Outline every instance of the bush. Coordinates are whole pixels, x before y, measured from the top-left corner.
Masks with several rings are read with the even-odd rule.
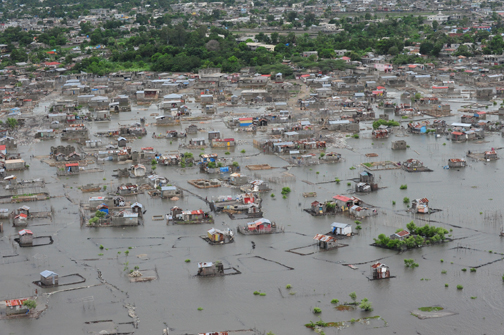
[[[100,250],[103,250],[104,248],[103,244],[102,246],[101,244],[99,247]]]
[[[322,312],[320,308],[318,307],[316,307],[313,309],[313,313],[318,314]]]
[[[192,261],[190,259],[186,259],[185,262],[188,263]]]
[[[283,187],[281,193],[282,195],[286,195],[290,193],[291,191],[292,190],[288,187]]]
[[[30,300],[25,300],[23,303],[23,305],[30,309],[35,309],[37,305],[37,304],[35,300],[28,299]]]
[[[270,196],[272,198],[276,197],[274,196],[276,195],[272,193]]]
[[[463,286],[461,285],[457,285],[457,289],[460,290],[464,289],[463,288]]]
[[[286,287],[286,289],[291,289],[292,287],[292,285],[291,284],[287,284]]]
[[[332,299],[331,302],[331,304],[338,304],[339,302],[339,300],[337,299]]]
[[[351,186],[351,182],[349,182],[348,181],[347,186]]]
[[[335,181],[338,185],[341,181],[340,179],[336,177],[335,180]]]
[[[445,286],[446,288],[449,287],[449,284],[445,283]]]
[[[392,205],[396,205],[396,201],[392,201]]]
[[[359,134],[353,134],[352,137],[356,139],[359,139]]]
[[[419,266],[417,263],[415,263],[413,259],[404,259],[404,262],[406,267],[415,268]]]
[[[106,213],[98,210],[98,211],[95,212],[95,217],[100,218],[102,218],[106,216]]]
[[[261,293],[258,291],[254,291],[253,293],[254,295],[258,295]]]
[[[235,167],[239,167],[239,163],[238,162],[234,162],[231,164]]]
[[[408,197],[404,197],[403,199],[403,203],[405,204],[409,204],[410,200]]]
[[[447,274],[447,271],[446,270],[442,270],[441,273],[442,274]]]
[[[444,261],[445,260],[441,259],[440,262],[443,263]]]
[[[365,299],[362,299],[360,305],[359,303],[359,308],[364,310],[365,311],[373,311],[372,304],[367,298],[363,298]]]
[[[359,225],[358,225],[354,228],[357,230],[361,230],[363,228]]]
[[[466,272],[468,270],[466,268],[462,268],[461,271]]]
[[[471,273],[475,273],[476,272],[476,268],[471,268],[470,271]]]
[[[246,152],[245,148],[244,150],[243,148],[241,151],[242,154],[245,154]]]
[[[202,311],[204,309],[200,307],[197,308],[198,311]]]
[[[356,292],[353,292],[349,294],[349,297],[355,302],[357,297]]]
[[[266,293],[262,292],[258,295],[262,296],[266,296]]]
[[[407,184],[404,184],[400,186],[400,190],[404,190],[407,189]]]
[[[230,155],[230,152],[228,151],[224,153],[226,154],[224,155]]]

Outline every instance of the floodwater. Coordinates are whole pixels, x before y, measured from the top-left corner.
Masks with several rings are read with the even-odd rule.
[[[188,193],[179,201],[152,199],[147,195],[128,197],[142,203],[147,210],[144,226],[129,228],[80,228],[78,204],[94,194],[80,192],[77,187],[90,183],[106,183],[109,190],[120,182],[111,175],[118,165],[110,161],[100,165],[104,172],[57,178],[55,169],[29,156],[49,154],[49,146],[59,144],[59,139],[18,148],[30,166],[30,170],[17,174],[21,179],[45,178],[52,200],[26,204],[36,211],[55,209],[54,219],[31,222],[28,227],[38,236],[53,235],[54,244],[35,248],[19,248],[13,240],[18,229],[8,226],[0,239],[1,299],[31,296],[37,287],[32,282],[39,279],[39,273],[47,268],[62,276],[77,273],[87,278],[84,284],[47,289],[38,288],[39,304],[47,303],[48,308],[39,319],[0,320],[0,334],[86,334],[91,321],[112,320],[121,333],[160,334],[168,325],[171,335],[226,330],[252,329],[279,334],[314,334],[304,324],[321,319],[327,322],[344,321],[379,315],[383,320],[349,324],[344,329],[324,328],[325,334],[497,334],[502,332],[503,255],[488,252],[504,252],[499,234],[502,227],[502,178],[503,161],[489,162],[468,161],[466,169],[443,170],[448,158],[463,158],[468,150],[478,152],[503,146],[500,134],[487,134],[486,143],[456,143],[429,135],[392,136],[384,140],[371,140],[369,130],[363,130],[359,139],[348,139],[346,143],[354,149],[330,149],[342,154],[346,161],[336,164],[292,168],[287,172],[295,177],[283,178],[283,184],[270,183],[276,198],[264,195],[264,216],[285,227],[285,234],[254,236],[237,235],[234,243],[221,246],[210,246],[200,238],[212,225],[167,226],[165,221],[151,221],[152,215],[165,215],[174,204],[186,209],[209,209],[204,202]],[[314,234],[327,232],[334,221],[356,224],[348,217],[313,217],[301,210],[315,200],[324,201],[337,194],[351,194],[347,182],[364,170],[359,164],[371,161],[403,161],[409,158],[417,158],[434,171],[429,173],[409,173],[401,170],[379,171],[374,176],[382,190],[359,197],[380,209],[377,216],[363,220],[360,234],[345,241],[347,247],[321,252],[313,247],[303,249],[315,253],[303,256],[285,250],[311,245]],[[391,234],[413,220],[418,224],[429,223],[449,229],[455,241],[401,253],[369,246],[380,233]],[[287,166],[285,161],[273,155],[244,157],[256,153],[251,140],[267,135],[239,133],[226,128],[220,120],[197,123],[202,128],[220,130],[224,137],[234,137],[244,142],[229,155],[242,165],[242,173],[253,175],[244,165],[267,163],[275,167]],[[205,197],[238,193],[238,189],[222,188],[199,190],[186,183],[187,179],[206,178],[195,168],[180,169],[160,166],[155,172],[168,178],[171,182]],[[118,123],[134,122],[144,115],[150,123],[157,107],[134,107],[132,112],[113,116],[112,122],[89,124],[93,132],[116,128]],[[217,260],[242,272],[238,275],[210,278],[196,278],[197,262]],[[161,153],[178,149],[177,141],[150,138],[153,130],[164,133],[168,128],[149,126],[147,136],[130,144],[134,150],[151,145]],[[351,301],[348,294],[355,291],[358,299],[368,298],[375,311],[336,311],[330,300]],[[443,210],[429,216],[414,216],[406,212],[403,197],[429,199],[431,207]],[[421,320],[409,314],[419,307],[439,305],[456,315],[442,318]],[[389,265],[394,279],[368,282],[370,263],[378,259]],[[148,283],[131,283],[125,273],[137,266],[143,270],[156,270],[159,279]],[[247,220],[231,220],[225,215],[216,215],[215,228],[235,227]],[[404,138],[410,147],[405,151],[391,151],[391,141]],[[133,304],[139,321],[137,330],[133,327],[125,304]],[[258,172],[260,176],[281,176],[285,169]],[[415,269],[405,268],[404,258],[413,258],[420,266]],[[42,294],[84,285],[91,287],[46,295]],[[317,198],[302,198],[302,192],[317,191]],[[280,192],[285,185],[293,191],[283,200]],[[471,274],[468,269],[494,261]],[[458,115],[446,119],[447,123],[461,122]],[[353,270],[340,263],[357,264],[358,270]],[[322,314],[312,314],[313,307],[321,308]],[[12,210],[19,206],[10,204],[0,206]],[[367,158],[365,153],[376,153],[379,157]],[[341,184],[320,182],[333,181],[337,176]],[[454,114],[461,104],[452,103]],[[407,190],[399,190],[400,184],[408,184]],[[265,292],[266,296],[253,295],[254,291]],[[99,272],[107,284],[100,285]],[[361,128],[370,127],[370,123],[362,123]],[[453,249],[460,245],[471,249]],[[105,145],[111,139],[102,138]],[[196,157],[201,151],[192,150]]]

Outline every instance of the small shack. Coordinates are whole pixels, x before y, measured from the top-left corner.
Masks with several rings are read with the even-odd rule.
[[[379,262],[375,262],[377,263],[372,264],[370,268],[371,270],[371,275],[372,279],[383,279],[390,278],[390,270],[388,266]]]
[[[214,262],[202,262],[198,263],[198,271],[197,275],[200,276],[209,276],[224,275],[224,268],[222,263],[218,261]]]
[[[415,213],[418,213],[429,214],[429,200],[426,198],[422,198],[420,199],[416,199],[412,201],[411,207],[411,211]]]
[[[321,234],[317,234],[313,239],[317,241],[317,244],[320,249],[329,249],[334,248],[338,246],[338,240],[334,237]]]
[[[53,286],[58,285],[58,274],[54,272],[49,270],[46,270],[42,272],[41,271],[40,276],[41,276],[40,281],[42,285],[49,286]]]
[[[392,150],[406,150],[407,148],[407,144],[405,140],[397,140],[392,142]]]
[[[338,235],[351,236],[352,232],[352,227],[350,224],[335,222],[334,221],[331,225],[331,233],[335,235]]]
[[[18,232],[19,236],[19,242],[20,246],[32,246],[33,244],[33,232],[27,229],[24,229]]]
[[[449,168],[462,168],[467,166],[467,163],[465,159],[454,158],[448,160],[448,164]]]

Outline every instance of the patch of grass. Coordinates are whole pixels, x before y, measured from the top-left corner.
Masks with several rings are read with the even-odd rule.
[[[230,155],[230,152],[228,151],[224,153],[226,154],[224,155]]]
[[[103,256],[104,254],[103,253],[99,253],[98,256]]]
[[[356,168],[353,166],[348,169],[352,170],[355,170]]]
[[[319,307],[315,307],[313,310],[313,313],[318,314],[322,312],[322,311]]]
[[[359,134],[353,134],[352,137],[356,139],[359,139]]]
[[[421,307],[417,309],[424,312],[428,312],[439,311],[444,310],[444,308],[443,307],[435,306],[432,306],[428,307]]]
[[[337,299],[332,299],[331,302],[331,304],[338,304],[339,300]]]
[[[462,268],[461,271],[466,272],[468,270],[466,268]]]
[[[186,259],[185,262],[188,263],[192,261],[190,259]]]
[[[258,295],[262,296],[266,296],[266,293],[262,292]]]
[[[291,284],[287,284],[286,287],[286,289],[291,289],[292,287],[292,285]]]
[[[464,286],[460,285],[455,286],[457,287],[457,290],[461,290],[464,288],[462,287]]]
[[[289,295],[295,295],[297,293],[295,292],[289,292]]]
[[[478,298],[476,296],[472,296],[471,299],[473,299],[473,300]]]
[[[245,148],[244,150],[243,148],[241,151],[242,154],[245,154],[246,152]]]
[[[253,294],[256,295],[260,295],[260,292],[258,291],[254,291]]]
[[[442,274],[447,274],[447,271],[446,270],[442,270],[441,273]]]
[[[204,309],[202,307],[198,307],[197,309],[198,311],[202,311]]]
[[[476,268],[471,268],[470,271],[471,273],[475,273],[477,271]]]

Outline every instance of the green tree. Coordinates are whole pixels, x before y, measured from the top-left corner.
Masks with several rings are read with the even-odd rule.
[[[18,126],[18,120],[14,118],[7,118],[7,122],[6,120],[7,125],[11,128],[14,128]]]
[[[438,28],[439,26],[439,24],[435,19],[432,23],[432,27],[435,32]]]

